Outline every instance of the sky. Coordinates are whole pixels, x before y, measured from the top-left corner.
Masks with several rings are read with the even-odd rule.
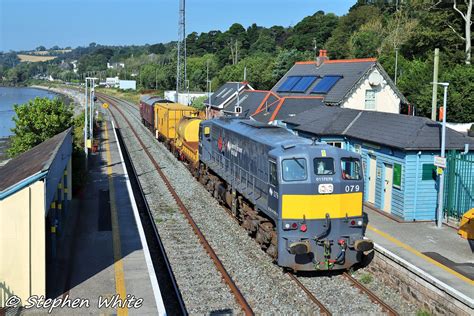
[[[93,42],[105,45],[121,45],[165,43],[177,39],[177,32],[179,0],[0,0],[0,51],[19,50],[30,50],[42,45],[49,48],[55,45],[62,47],[86,46]],[[225,30],[235,22],[247,27],[253,23],[268,27],[274,25],[293,26],[303,18],[319,10],[344,15],[357,0],[240,0],[236,1],[224,0],[186,0],[186,32],[207,32],[211,30]]]

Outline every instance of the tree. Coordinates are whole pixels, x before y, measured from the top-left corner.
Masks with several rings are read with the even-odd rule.
[[[23,105],[14,105],[15,114],[14,121],[16,125],[12,130],[13,134],[11,141],[11,145],[8,151],[9,157],[14,157],[26,151],[59,133],[72,126],[73,111],[70,107],[66,105],[58,98],[51,100],[47,98],[36,98]]]
[[[318,47],[322,48],[331,35],[333,30],[336,28],[338,21],[338,17],[332,13],[326,14],[322,11],[318,11],[311,16],[306,17],[300,22],[296,24],[287,40],[285,47],[292,49],[292,48],[300,50],[313,51],[314,47],[314,40]]]
[[[467,6],[465,14],[457,6],[457,2],[458,1],[454,0],[453,8],[456,12],[460,14],[460,15],[464,21],[465,36],[463,37],[459,35],[465,42],[465,52],[466,56],[465,63],[470,65],[471,61],[471,31],[472,19],[471,21],[472,14],[473,0],[464,0],[465,5]],[[456,30],[449,25],[453,30],[457,34]]]
[[[45,46],[38,46],[36,49],[36,51],[46,51],[47,50]]]
[[[359,6],[353,9],[346,15],[340,18],[338,23],[331,36],[325,45],[325,47],[328,51],[328,55],[332,58],[338,59],[351,57],[350,40],[351,35],[363,25],[376,18],[381,15],[380,10],[376,7],[369,5],[362,6]]]
[[[383,33],[380,31],[383,29],[381,19],[375,19],[361,26],[360,29],[353,34],[350,40],[350,47],[351,55],[357,58],[375,57],[379,56]]]
[[[152,45],[149,48],[150,53],[159,54],[164,54],[166,52],[166,48],[164,44],[160,43]]]

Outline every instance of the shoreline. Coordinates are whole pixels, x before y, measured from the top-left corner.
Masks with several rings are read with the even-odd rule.
[[[36,85],[30,85],[32,86],[28,86],[28,87],[47,91],[56,93],[61,95],[72,100],[74,111],[74,116],[80,115],[84,108],[84,104],[85,102],[83,93],[71,88],[61,87],[51,87]]]

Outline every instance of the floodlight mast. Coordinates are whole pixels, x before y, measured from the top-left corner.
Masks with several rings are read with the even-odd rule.
[[[175,100],[177,103],[179,94],[185,87],[187,78],[186,43],[185,17],[185,0],[180,0],[179,11],[178,35],[177,52],[177,67],[176,90],[176,95]]]

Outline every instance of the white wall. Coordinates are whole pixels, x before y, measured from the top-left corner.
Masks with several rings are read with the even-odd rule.
[[[2,307],[2,297],[12,295],[18,295],[24,302],[30,295],[46,295],[46,290],[45,225],[45,186],[43,181],[37,181],[29,186],[0,201],[0,307]],[[8,294],[4,287],[8,288]]]
[[[129,89],[136,90],[136,81],[134,80],[120,80],[119,83],[119,88],[125,90]]]
[[[208,97],[208,93],[204,92],[190,92],[188,98],[188,93],[179,93],[177,102],[182,104],[187,105],[192,103],[194,99],[203,96]],[[171,101],[175,102],[176,100],[176,91],[172,90],[170,91],[165,91],[164,94],[164,98]]]
[[[377,86],[370,86],[368,76],[367,77],[356,89],[352,94],[342,105],[341,107],[361,110],[365,110],[365,98],[366,90],[376,90],[375,96],[375,100],[376,106],[374,111],[393,113],[400,114],[400,100],[393,90],[383,78],[382,83]],[[379,72],[375,68],[372,72]]]

